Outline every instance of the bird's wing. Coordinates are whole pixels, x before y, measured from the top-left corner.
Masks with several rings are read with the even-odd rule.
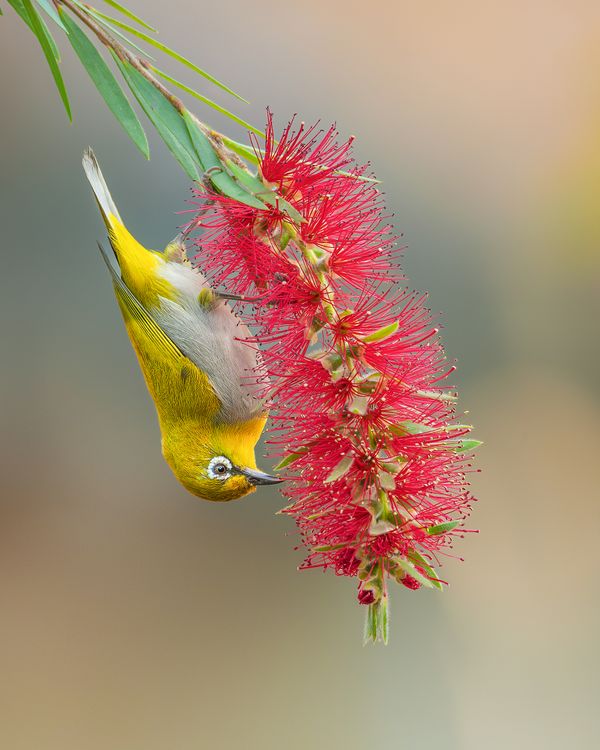
[[[102,246],[98,243],[104,260],[111,275],[116,296],[124,316],[126,327],[135,350],[149,390],[153,398],[160,416],[171,418],[213,420],[221,408],[221,401],[207,377],[161,326],[125,283],[109,259]]]
[[[182,360],[187,359],[178,347],[156,322],[127,286],[119,275],[110,261],[102,245],[98,243],[99,249],[111,275],[116,295],[118,300],[137,323],[148,338],[169,358]]]

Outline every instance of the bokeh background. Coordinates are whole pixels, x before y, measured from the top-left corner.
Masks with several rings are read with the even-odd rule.
[[[343,135],[356,134],[358,157],[372,160],[408,245],[404,266],[414,288],[430,290],[433,309],[441,310],[448,355],[459,360],[460,402],[486,443],[479,456],[473,524],[482,534],[468,537],[458,550],[466,559],[443,568],[452,585],[445,594],[394,590],[390,646],[361,646],[363,610],[355,602],[354,582],[312,572],[299,573],[293,523],[275,513],[282,504],[276,492],[263,491],[239,503],[221,507],[194,500],[175,482],[160,456],[158,427],[95,245],[103,230],[80,166],[82,149],[92,143],[130,228],[148,245],[162,247],[175,234],[189,195],[186,179],[153,133],[151,162],[145,162],[115,123],[64,41],[64,67],[76,118],[69,126],[37,43],[6,3],[0,21],[1,349],[0,388],[0,745],[11,750],[190,750],[198,748],[397,748],[464,750],[591,748],[598,744],[599,515],[600,119],[600,7],[596,1],[408,2],[346,0],[175,2],[131,2],[132,6],[161,30],[161,37],[246,95],[253,104],[237,111],[259,124],[269,104],[281,124],[296,111],[305,120],[336,121]],[[210,113],[211,123],[242,139],[243,132]]]

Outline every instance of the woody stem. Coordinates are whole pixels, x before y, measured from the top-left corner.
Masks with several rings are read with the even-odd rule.
[[[86,10],[94,10],[89,4],[65,0],[53,0],[56,6],[63,5],[79,18],[83,24],[89,28],[101,43],[114,52],[121,61],[129,64],[137,70],[176,110],[181,116],[187,111],[182,100],[174,94],[151,72],[149,62],[131,52],[89,14]],[[247,169],[246,165],[240,160],[238,156],[228,149],[223,143],[221,134],[213,130],[192,115],[200,128],[209,139],[221,161],[232,160],[240,166]]]

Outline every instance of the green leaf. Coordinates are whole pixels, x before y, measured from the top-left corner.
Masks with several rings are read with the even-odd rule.
[[[159,76],[206,104],[213,109],[226,116],[250,131],[264,137],[264,133],[225,108],[208,98],[204,96],[185,84],[172,77],[165,72],[152,65],[151,69]]]
[[[288,466],[294,463],[300,459],[304,455],[309,452],[309,447],[304,447],[295,450],[294,452],[291,452],[280,461],[274,468],[275,471],[279,471],[279,470]]]
[[[423,585],[429,588],[435,587],[435,583],[417,569],[413,563],[400,557],[399,557],[394,560],[406,573]],[[420,567],[426,568],[419,562]]]
[[[66,33],[68,33],[55,7],[50,0],[36,0],[36,2],[59,27]]]
[[[238,184],[226,170],[205,133],[201,129],[189,111],[184,110],[183,119],[200,163],[204,170],[204,174],[219,192],[237,201],[258,209],[264,209],[265,205]]]
[[[351,468],[354,462],[354,453],[347,453],[333,469],[324,481],[327,484],[336,481],[345,475]]]
[[[145,28],[158,34],[157,29],[156,29],[147,23],[142,19],[126,8],[122,5],[118,3],[113,0],[104,0],[105,3],[120,12],[127,17],[135,21],[140,25]]]
[[[28,14],[23,4],[22,0],[8,0],[9,3],[31,30],[33,33],[33,27]],[[55,59],[60,61],[60,53],[54,40],[49,34],[49,39]]]
[[[482,441],[471,439],[459,439],[455,440],[447,440],[439,443],[437,447],[442,450],[452,450],[457,453],[468,452],[472,451],[482,444]],[[407,421],[394,425],[390,426],[390,431],[394,434],[401,436],[423,434],[421,433],[431,432],[433,428],[409,421]],[[471,425],[451,425],[443,429],[444,432],[450,432],[458,430],[471,429]]]
[[[314,547],[313,550],[316,552],[325,552],[332,551],[344,548],[348,546],[346,542],[341,543],[328,545],[323,545]]]
[[[384,490],[392,491],[395,490],[396,482],[393,474],[389,473],[385,471],[383,471],[378,474],[380,485]]]
[[[367,414],[369,406],[370,399],[368,395],[357,394],[348,405],[347,408],[350,413],[363,416]]]
[[[44,22],[30,0],[22,0],[24,8],[29,16],[31,23],[31,29],[36,36],[41,46],[47,61],[64,106],[70,121],[72,121],[72,117],[69,99],[67,93],[63,79],[58,65],[59,59],[55,53],[56,47],[53,43],[53,39]]]
[[[103,19],[113,27],[116,26],[133,34],[189,68],[220,88],[243,102],[248,103],[247,100],[228,87],[206,71],[192,63],[191,61],[157,40],[133,27],[101,12],[96,9],[94,15]]]
[[[426,530],[429,535],[440,535],[452,530],[458,526],[460,522],[458,521],[449,521],[432,526],[427,528]]]
[[[381,611],[380,615],[381,619],[381,626],[380,630],[383,643],[387,645],[389,636],[389,624],[388,605],[387,596],[384,596],[381,601],[380,605],[381,607]]]
[[[439,590],[443,592],[443,585],[432,566],[415,550],[409,550],[408,555],[409,559],[424,570],[429,578],[430,584]]]
[[[467,439],[459,441],[458,445],[459,446],[455,448],[455,452],[469,452],[474,450],[482,444],[483,444],[483,441],[472,439]]]
[[[259,197],[265,202],[270,203],[271,201],[269,194],[273,194],[273,191],[268,189],[258,177],[258,176],[241,167],[231,160],[226,164],[235,178],[243,184],[251,192]]]
[[[105,22],[95,9],[90,6],[82,4],[79,0],[72,0],[73,3],[84,13],[91,16],[101,25],[115,35],[119,37],[125,43],[137,51],[141,56],[150,60],[156,60],[151,55],[133,42],[116,28]]]
[[[32,31],[32,25],[28,15],[23,5],[22,0],[8,0],[8,2]]]
[[[134,67],[129,63],[122,63],[117,56],[120,69],[128,75],[127,81],[130,86],[130,80],[147,105],[153,113],[158,114],[166,126],[193,158],[194,149],[181,113],[167,100],[163,94]]]
[[[388,606],[387,597],[384,596],[374,603],[368,605],[365,622],[364,639],[363,643],[374,642],[381,640],[384,644],[388,644],[389,627]]]
[[[365,182],[375,184],[380,184],[382,181],[376,178],[363,175],[358,175],[347,171],[341,170],[336,170],[333,174],[337,175],[350,178],[360,182]]]
[[[442,401],[448,401],[453,402],[457,400],[457,395],[453,393],[440,391],[428,390],[419,390],[414,393],[417,397],[435,399]]]
[[[394,334],[398,330],[399,326],[399,320],[381,328],[365,337],[362,339],[366,342],[374,342],[383,340]]]
[[[391,425],[390,430],[395,434],[405,436],[408,434],[414,435],[415,434],[419,434],[431,431],[431,427],[409,421],[405,421],[395,425]]]
[[[83,31],[69,15],[61,12],[71,45],[109,108],[125,131],[145,157],[149,159],[149,149],[146,136],[138,118],[121,88],[108,66],[96,48]]]
[[[275,206],[286,212],[294,222],[298,224],[304,221],[302,214],[293,206],[277,193],[267,188],[257,176],[250,173],[232,161],[228,161],[227,166],[237,180],[246,186],[246,188],[260,200],[267,204]]]
[[[367,610],[365,622],[364,639],[365,644],[369,642],[369,641],[376,642],[377,638],[377,623],[374,605],[371,604],[367,606]]]
[[[222,136],[223,143],[232,151],[238,155],[246,159],[255,165],[259,165],[259,160],[253,148],[245,144],[242,144],[223,135]]]
[[[184,110],[182,117],[189,137],[202,167],[206,171],[211,169],[225,171],[224,167],[207,136],[202,130],[188,110]]]
[[[131,65],[122,61],[113,53],[115,59],[128,85],[142,108],[173,155],[190,178],[196,182],[199,178],[193,154],[193,148],[183,121],[180,115],[170,102],[148,81]]]
[[[364,182],[376,184],[380,184],[382,181],[374,177],[357,174],[343,170],[336,170],[332,173],[338,176],[343,176],[360,182]],[[314,168],[324,170],[329,169],[325,165],[309,161],[304,162],[304,163]]]

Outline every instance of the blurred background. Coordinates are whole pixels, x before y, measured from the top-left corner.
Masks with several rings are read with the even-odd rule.
[[[461,402],[485,443],[479,454],[473,527],[482,530],[459,545],[466,562],[450,561],[443,570],[451,585],[445,593],[393,589],[390,646],[362,647],[363,614],[352,581],[295,569],[302,559],[291,519],[275,515],[282,499],[267,490],[227,507],[198,502],[178,485],[161,458],[157,423],[96,247],[104,231],[79,163],[84,146],[93,144],[128,226],[148,246],[162,247],[175,235],[190,194],[185,176],[152,132],[152,160],[145,162],[110,115],[63,38],[60,42],[76,120],[69,126],[37,42],[6,3],[0,23],[0,167],[2,236],[0,398],[0,743],[11,750],[190,750],[198,748],[402,748],[468,750],[590,748],[600,736],[598,673],[598,522],[600,243],[600,5],[592,0],[425,3],[344,0],[177,2],[131,1],[131,7],[161,30],[161,38],[251,99],[236,110],[259,125],[269,104],[280,126],[296,111],[304,121],[336,121],[343,136],[356,134],[358,158],[372,161],[407,244],[405,269],[414,288],[430,290],[433,309],[441,311],[448,357],[457,358]],[[241,140],[244,132],[197,105],[196,112]],[[207,85],[205,93],[233,106]]]

